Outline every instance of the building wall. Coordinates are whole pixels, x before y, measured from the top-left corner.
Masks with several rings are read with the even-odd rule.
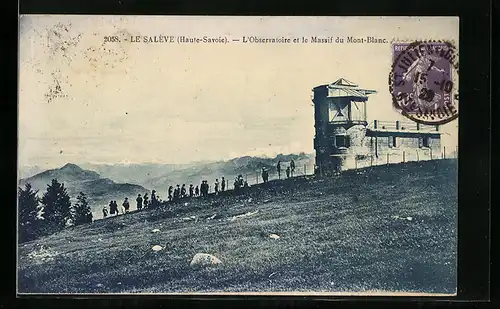
[[[323,155],[322,159],[319,163],[322,167],[323,172],[344,170],[365,167],[373,165],[377,165],[413,161],[421,161],[441,158],[441,152],[440,137],[439,133],[417,132],[385,131],[373,131],[368,129],[362,125],[354,125],[347,129],[343,126],[333,127],[329,129],[330,135],[324,142],[331,146],[324,149],[331,155]],[[349,138],[349,147],[339,147],[336,140],[337,136],[344,136]],[[426,146],[424,139],[428,139]]]
[[[326,97],[328,93],[326,88],[319,88],[314,91],[314,98],[313,98],[315,110],[314,117],[315,115],[315,129],[314,148],[316,152],[316,158],[315,165],[320,166],[326,165],[329,159],[329,154],[331,151],[331,146],[328,142],[329,107],[326,101],[327,99]]]
[[[378,132],[368,131],[363,143],[369,154],[368,156],[358,156],[356,164],[358,168],[373,165],[377,165],[391,163],[395,163],[436,159],[441,158],[441,146],[439,134],[433,133],[424,133],[388,132]],[[428,139],[427,148],[424,143],[424,139]],[[352,166],[346,166],[346,168],[352,168]],[[394,137],[396,145],[394,145]]]

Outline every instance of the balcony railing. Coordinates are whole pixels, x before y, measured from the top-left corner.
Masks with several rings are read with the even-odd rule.
[[[361,120],[332,120],[334,121],[330,121],[329,124],[338,125],[362,125],[366,126],[368,125],[367,121]]]
[[[425,125],[414,122],[394,121],[383,121],[375,120],[370,124],[369,129],[376,130],[388,130],[393,131],[391,130],[412,131],[439,131],[439,125]]]

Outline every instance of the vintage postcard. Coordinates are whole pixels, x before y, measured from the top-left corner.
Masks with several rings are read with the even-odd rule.
[[[455,295],[457,291],[457,181],[459,93],[459,17],[298,17],[22,15],[19,21],[18,184],[17,294],[181,294],[288,295]]]

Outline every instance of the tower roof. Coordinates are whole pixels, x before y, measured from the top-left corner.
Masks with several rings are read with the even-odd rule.
[[[358,85],[345,79],[346,78],[339,78],[339,79],[331,84],[332,85],[343,86],[354,87],[358,87]]]
[[[313,91],[322,88],[326,87],[329,91],[328,97],[356,97],[362,99],[367,99],[369,94],[378,92],[374,90],[364,89],[360,88],[358,85],[344,78],[340,78],[333,83],[321,85],[314,88]]]

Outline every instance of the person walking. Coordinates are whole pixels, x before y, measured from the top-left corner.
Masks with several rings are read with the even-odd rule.
[[[129,211],[130,205],[127,197],[126,197],[122,205],[125,211],[125,213],[128,213]]]
[[[173,194],[172,196],[173,192],[173,186],[169,186],[168,191],[168,200],[171,201],[173,200]]]
[[[262,168],[262,178],[264,183],[267,183],[268,181],[268,173],[266,169],[264,168]]]
[[[107,205],[104,205],[102,209],[103,215],[103,219],[107,217],[108,216],[108,212]]]
[[[110,201],[109,206],[109,213],[110,215],[114,215],[115,213],[115,211],[113,201]],[[117,210],[116,211],[117,213]]]
[[[219,182],[217,178],[215,181],[214,187],[215,195],[218,195],[219,193]]]
[[[156,191],[154,190],[152,190],[151,199],[151,207],[154,208],[157,206],[158,202],[156,194]]]
[[[185,198],[186,196],[186,185],[184,184],[183,183],[180,193],[181,198]]]
[[[276,167],[277,169],[279,179],[281,179],[281,161],[279,160]]]
[[[240,188],[240,184],[239,181],[237,177],[235,177],[234,184],[233,184],[235,192],[236,190],[237,192]]]
[[[200,185],[200,193],[201,197],[205,197],[205,188],[206,190],[205,180],[202,180],[202,183]]]
[[[118,204],[117,204],[116,200],[113,200],[113,207],[115,211],[115,215],[118,216],[119,214]]]
[[[208,181],[204,180],[202,183],[202,195],[203,197],[207,197],[209,192],[209,188]]]
[[[138,194],[138,197],[136,199],[137,205],[137,209],[140,210],[142,209],[143,197],[142,199],[141,194]]]
[[[174,188],[173,200],[175,201],[179,199],[180,195],[180,185],[177,185],[175,189]]]

